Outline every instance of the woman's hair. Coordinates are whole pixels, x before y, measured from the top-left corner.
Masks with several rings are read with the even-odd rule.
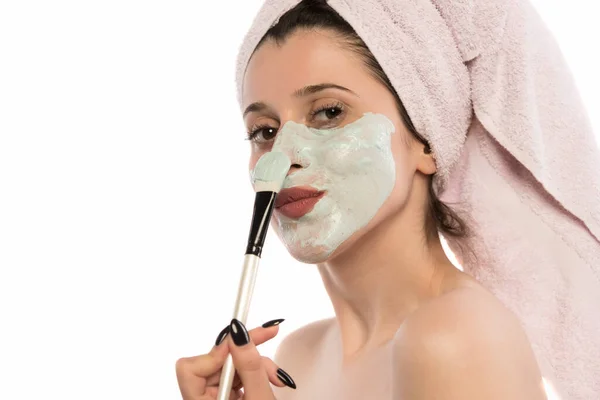
[[[424,137],[417,132],[410,118],[397,93],[379,63],[363,41],[354,30],[332,7],[328,5],[326,0],[302,0],[298,5],[284,14],[274,26],[270,28],[258,44],[257,49],[268,40],[274,40],[276,44],[281,44],[294,33],[301,29],[307,30],[320,28],[329,30],[336,34],[341,42],[350,50],[360,56],[370,73],[383,84],[395,97],[397,106],[404,123],[408,129],[417,140],[425,145],[425,152],[430,153],[431,149]],[[425,221],[425,232],[428,239],[440,232],[444,235],[457,238],[465,237],[467,233],[467,226],[455,212],[438,198],[433,189],[432,176],[429,181],[429,201],[428,214]]]

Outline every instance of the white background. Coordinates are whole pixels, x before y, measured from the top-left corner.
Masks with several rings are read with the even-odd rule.
[[[261,2],[254,0],[220,1],[4,1],[0,3],[0,399],[179,399],[173,365],[179,357],[205,353],[230,318],[248,232],[253,196],[247,173],[248,145],[235,97],[234,66],[238,46]],[[305,323],[332,315],[332,310],[314,267],[293,262],[271,231],[264,254],[248,327],[276,318],[287,318],[281,327],[281,337]],[[600,133],[600,78],[598,4],[589,0],[536,0],[536,5],[556,34],[572,68],[596,130]],[[279,338],[261,348],[264,355],[272,355]]]

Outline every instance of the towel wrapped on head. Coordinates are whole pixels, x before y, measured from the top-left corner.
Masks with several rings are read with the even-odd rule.
[[[520,318],[531,342],[544,377],[562,399],[585,400],[600,398],[600,154],[586,112],[565,61],[554,39],[528,0],[328,0],[329,4],[350,24],[371,50],[394,86],[418,132],[427,139],[435,155],[438,171],[433,180],[438,194],[468,222],[472,235],[461,239],[447,238],[450,246],[457,254],[465,271],[474,276]],[[298,4],[300,0],[266,0],[241,46],[237,68],[238,97],[240,101],[245,69],[258,42],[279,17]]]

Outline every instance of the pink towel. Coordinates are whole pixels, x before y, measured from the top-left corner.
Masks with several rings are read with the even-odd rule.
[[[472,238],[449,242],[467,272],[474,276],[519,316],[532,344],[544,377],[562,399],[585,400],[600,399],[600,155],[584,108],[562,55],[552,36],[530,3],[525,0],[330,0],[329,4],[352,25],[379,61],[401,98],[417,130],[428,139],[435,154],[438,170],[435,180],[438,193],[466,219],[473,232]],[[281,15],[297,4],[300,0],[267,0],[253,23],[239,54],[237,76],[239,99],[244,72],[250,56],[259,40]],[[461,252],[464,245],[474,252]]]

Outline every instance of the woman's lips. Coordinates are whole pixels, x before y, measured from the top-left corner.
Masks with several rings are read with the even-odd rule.
[[[295,187],[281,190],[277,195],[275,202],[275,210],[288,218],[297,219],[310,212],[316,204],[325,194],[323,191],[319,191],[313,188],[305,186],[306,187]]]

